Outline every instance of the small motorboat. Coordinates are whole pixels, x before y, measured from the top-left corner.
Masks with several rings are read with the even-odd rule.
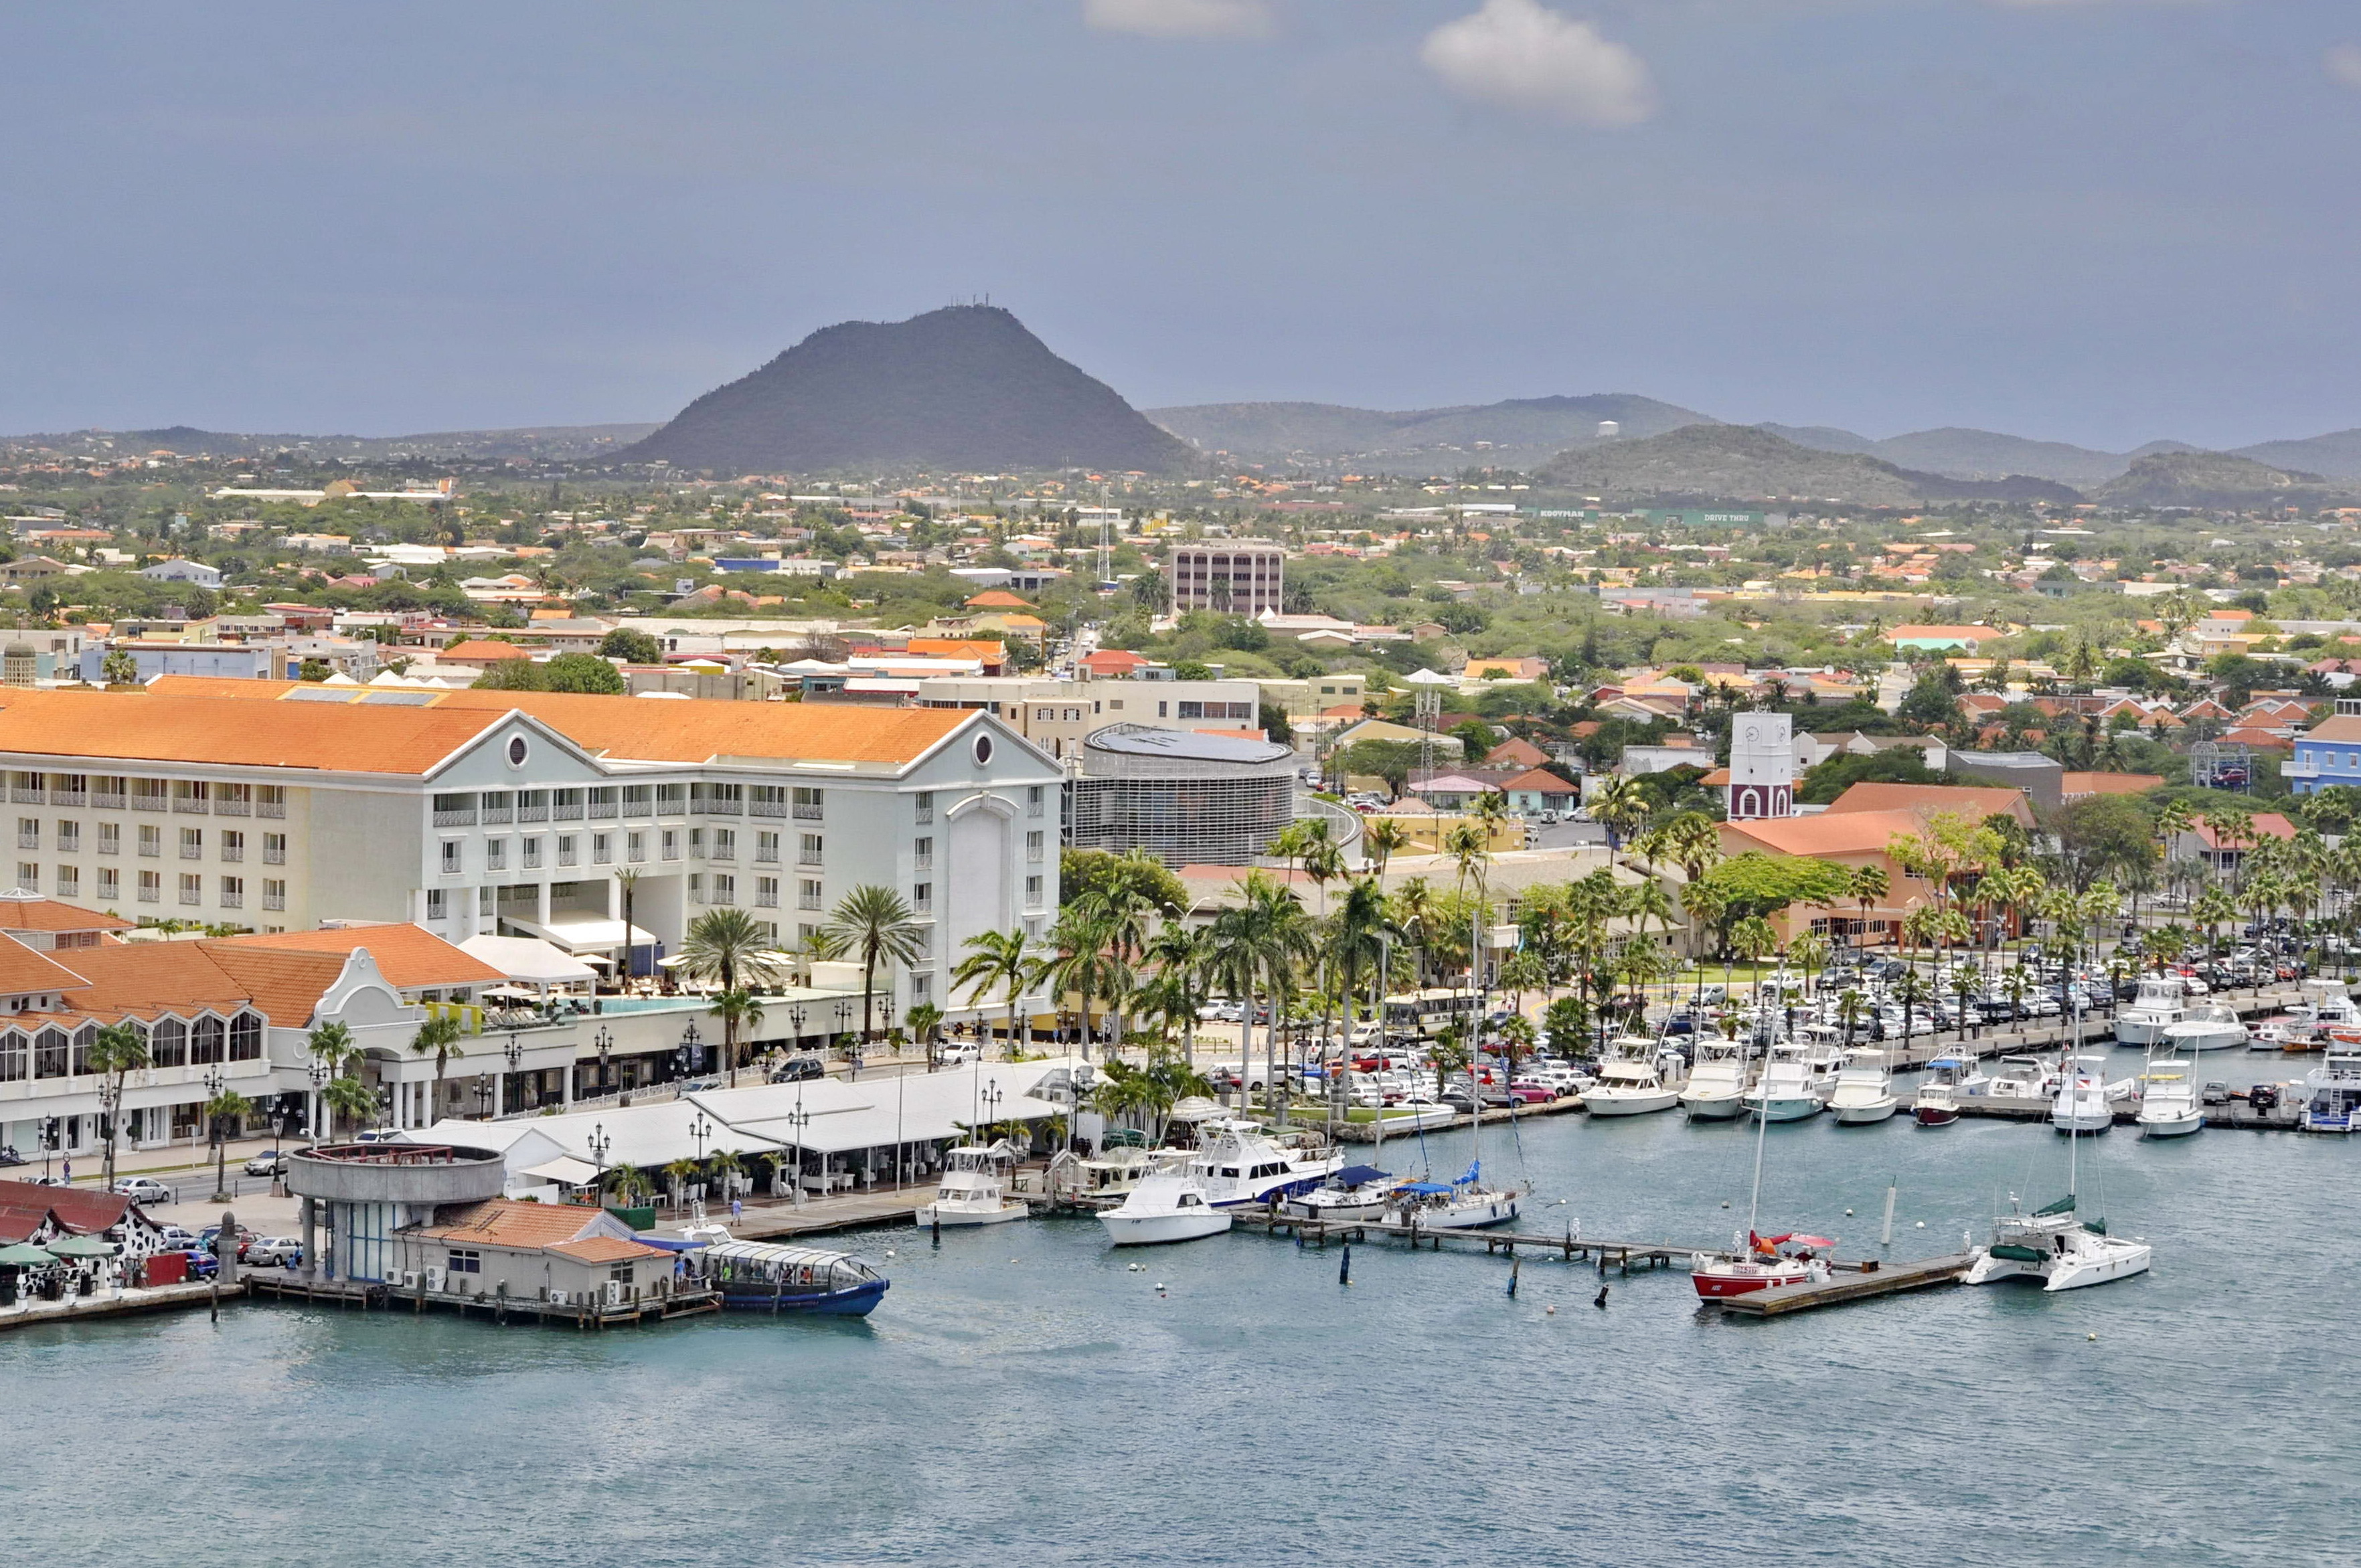
[[[1831,1276],[1827,1257],[1836,1245],[1833,1239],[1792,1234],[1768,1237],[1747,1235],[1745,1245],[1731,1255],[1695,1254],[1691,1263],[1691,1278],[1698,1297],[1707,1299],[1718,1299],[1784,1286],[1826,1280]]]
[[[2143,1139],[2188,1135],[2203,1129],[2204,1118],[2190,1061],[2171,1058],[2152,1058],[2139,1080],[2140,1108],[2135,1119]]]
[[[1913,1099],[1912,1113],[1916,1124],[1927,1127],[1949,1125],[1960,1118],[1959,1101],[1962,1080],[1973,1072],[1973,1060],[1962,1056],[1935,1058],[1928,1065],[1933,1075],[1920,1086]]]
[[[2251,1035],[2232,1008],[2220,1003],[2202,1003],[2191,1005],[2180,1020],[2163,1026],[2158,1042],[2180,1054],[2246,1047]]]
[[[1679,1086],[1669,1080],[1653,1040],[1628,1036],[1613,1043],[1619,1054],[1602,1063],[1598,1082],[1582,1095],[1584,1107],[1594,1117],[1652,1113],[1673,1109],[1679,1101]]]
[[[2319,1048],[2323,1036],[2321,1026],[2316,1019],[2306,1018],[2296,1012],[2266,1019],[2253,1026],[2247,1045],[2248,1050],[2301,1053]]]
[[[988,1146],[962,1146],[948,1150],[934,1201],[917,1208],[913,1215],[918,1226],[983,1226],[1028,1218],[1030,1204],[1007,1195],[1016,1161],[1014,1149],[1005,1139]]]
[[[2101,1071],[2104,1058],[2092,1054],[2073,1058],[2056,1091],[2048,1119],[2059,1133],[2097,1134],[2106,1132],[2114,1124],[2114,1107]]]
[[[1817,1115],[1827,1107],[1828,1100],[1821,1082],[1817,1055],[1814,1048],[1795,1042],[1773,1045],[1760,1080],[1741,1097],[1745,1109],[1769,1122],[1798,1121]]]
[[[1883,1051],[1859,1050],[1849,1054],[1837,1075],[1828,1108],[1839,1124],[1853,1125],[1876,1124],[1892,1118],[1899,1108],[1899,1098],[1893,1092],[1892,1073]]]
[[[1155,1245],[1191,1240],[1224,1233],[1233,1226],[1233,1214],[1210,1203],[1202,1181],[1186,1170],[1150,1172],[1126,1196],[1121,1205],[1097,1214],[1115,1246]]]
[[[1385,1213],[1394,1185],[1389,1173],[1371,1166],[1356,1165],[1336,1170],[1320,1186],[1285,1200],[1280,1212],[1288,1217],[1316,1222],[1346,1222],[1378,1220]]]
[[[1749,1086],[1746,1047],[1735,1041],[1720,1040],[1697,1044],[1697,1061],[1677,1099],[1691,1120],[1726,1120],[1738,1118],[1743,1110],[1741,1098]]]
[[[890,1284],[872,1263],[851,1255],[814,1248],[746,1241],[724,1240],[686,1251],[683,1265],[686,1273],[719,1291],[724,1310],[864,1317],[878,1305]]]
[[[2345,1051],[2330,1051],[2320,1067],[2308,1073],[2304,1084],[2304,1101],[2297,1124],[2302,1131],[2330,1134],[2351,1134],[2361,1130],[2361,1056]]]

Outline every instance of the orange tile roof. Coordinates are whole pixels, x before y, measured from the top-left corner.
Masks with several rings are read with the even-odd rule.
[[[21,899],[0,897],[0,931],[27,930],[31,931],[65,932],[93,930],[110,931],[136,928],[136,922],[115,915],[90,910],[47,898]]]
[[[1864,781],[1849,787],[1828,808],[1827,815],[1903,810],[1923,813],[1951,812],[1977,821],[1996,814],[2018,815],[2030,821],[2024,791],[2007,786],[1956,786]]]
[[[286,1028],[308,1025],[318,1008],[319,1002],[342,971],[345,960],[337,954],[258,950],[236,947],[229,938],[192,944],[204,949],[204,956],[260,1011],[276,1025]],[[147,944],[150,946],[176,946],[181,944]]]
[[[479,640],[470,640],[456,643],[440,651],[437,659],[453,662],[493,662],[531,658],[530,652],[513,643]]]
[[[611,1235],[596,1235],[545,1245],[543,1250],[590,1265],[631,1261],[646,1257],[668,1257],[673,1255],[664,1249]]]
[[[256,999],[248,987],[224,969],[205,949],[213,944],[202,941],[151,941],[75,949],[76,971],[84,983],[67,993],[67,1006],[74,1011],[111,1021],[127,1014],[147,1017],[168,1011],[181,1014],[205,1008],[228,1011]],[[294,1000],[281,989],[272,997],[279,1010],[262,1009],[274,1024],[292,1027],[308,1023],[318,990],[308,999]]]
[[[1718,824],[1723,835],[1751,841],[1739,848],[1759,848],[1783,854],[1805,856],[1883,852],[1896,836],[1917,837],[1924,824],[1919,813],[1907,810],[1828,812],[1807,817],[1747,820]]]
[[[398,923],[224,938],[202,945],[224,956],[273,953],[332,956],[339,969],[346,956],[357,948],[366,948],[386,980],[400,989],[500,983],[504,973],[419,926]]]
[[[49,992],[70,992],[88,983],[85,977],[15,938],[0,935],[0,992],[21,996],[27,993]]]
[[[0,696],[0,751],[71,756],[92,760],[254,765],[422,776],[494,725],[499,715],[465,707],[367,707],[331,703],[272,703],[172,694],[11,689]],[[237,685],[284,685],[277,683],[238,682]],[[649,703],[650,707],[686,706]]]
[[[1004,663],[1008,656],[1005,644],[996,640],[976,640],[914,637],[908,640],[905,652],[912,655],[961,659],[973,659],[994,663]]]
[[[997,609],[1001,608],[1028,609],[1032,608],[1028,601],[1005,590],[994,589],[976,594],[965,602],[967,608]]]
[[[540,1248],[575,1241],[597,1223],[599,1212],[580,1206],[534,1203],[490,1198],[460,1211],[450,1223],[422,1228],[414,1234],[423,1238],[457,1243],[480,1242],[522,1248]]]
[[[2165,782],[2162,776],[2149,773],[2070,771],[2063,773],[2061,780],[2062,794],[2068,797],[2089,795],[2138,795],[2159,786]]]

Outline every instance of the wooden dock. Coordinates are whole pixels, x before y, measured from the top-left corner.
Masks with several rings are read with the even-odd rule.
[[[1959,1283],[1972,1260],[1971,1254],[1960,1253],[1891,1265],[1872,1261],[1850,1266],[1839,1264],[1830,1279],[1775,1288],[1721,1299],[1716,1302],[1724,1316],[1767,1318]]]
[[[0,1330],[72,1322],[160,1311],[209,1309],[219,1301],[234,1299],[241,1294],[243,1286],[235,1283],[223,1287],[216,1296],[212,1280],[103,1291],[89,1296],[69,1297],[53,1301],[40,1299],[23,1299],[0,1310]]]
[[[719,1292],[699,1288],[657,1289],[632,1288],[613,1305],[602,1298],[561,1305],[544,1299],[427,1290],[422,1283],[406,1288],[398,1284],[310,1277],[272,1268],[249,1272],[241,1280],[249,1294],[258,1299],[366,1311],[409,1311],[421,1316],[429,1307],[503,1324],[523,1323],[572,1328],[588,1332],[717,1312],[721,1309]]]
[[[2205,1126],[2254,1131],[2290,1131],[2299,1126],[2301,1099],[2295,1095],[2268,1113],[2257,1113],[2243,1099],[2202,1107]],[[2053,1104],[2048,1097],[1992,1096],[1960,1096],[1955,1102],[1960,1116],[2039,1122],[2048,1120]],[[2136,1097],[2113,1105],[2113,1120],[2116,1126],[2135,1126],[2139,1105]]]
[[[1584,1237],[1570,1231],[1555,1234],[1508,1229],[1447,1230],[1378,1221],[1329,1222],[1302,1219],[1266,1209],[1232,1209],[1233,1228],[1295,1237],[1299,1245],[1325,1247],[1332,1240],[1340,1244],[1382,1240],[1404,1244],[1414,1249],[1443,1250],[1447,1242],[1457,1247],[1510,1258],[1527,1254],[1594,1263],[1602,1273],[1611,1267],[1626,1275],[1637,1268],[1685,1267],[1693,1255],[1716,1249],[1664,1241]]]

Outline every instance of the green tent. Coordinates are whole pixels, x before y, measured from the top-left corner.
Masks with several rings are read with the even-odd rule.
[[[0,1249],[0,1266],[12,1266],[26,1267],[46,1266],[56,1261],[54,1255],[41,1247],[27,1244],[16,1244]]]
[[[117,1249],[114,1244],[93,1237],[70,1234],[48,1245],[48,1251],[59,1258],[95,1258],[115,1256]]]

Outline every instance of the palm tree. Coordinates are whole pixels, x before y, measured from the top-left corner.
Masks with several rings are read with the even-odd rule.
[[[1367,825],[1364,839],[1365,851],[1373,863],[1373,873],[1381,879],[1391,857],[1410,842],[1409,831],[1397,817],[1381,817]]]
[[[1112,915],[1099,901],[1078,901],[1065,909],[1049,934],[1057,950],[1037,964],[1037,979],[1048,981],[1059,994],[1071,991],[1079,994],[1082,1053],[1088,1060],[1093,1034],[1093,998],[1108,998],[1111,1011],[1132,988],[1133,970],[1124,958]],[[1114,1045],[1120,1047],[1121,1020],[1116,1020]]]
[[[347,1063],[357,1057],[358,1051],[348,1027],[341,1022],[332,1022],[313,1028],[306,1036],[306,1049],[328,1078],[344,1075]],[[324,1119],[321,1114],[325,1103],[318,1102],[310,1107],[313,1137],[320,1136],[319,1122]]]
[[[653,1185],[644,1172],[637,1166],[620,1165],[610,1168],[606,1174],[603,1184],[609,1193],[620,1201],[620,1207],[628,1208],[636,1206],[633,1200],[644,1199],[653,1192]]]
[[[1027,935],[1021,927],[1005,931],[983,931],[966,940],[967,956],[960,960],[950,978],[953,990],[966,989],[970,1005],[980,1008],[984,996],[996,988],[1004,992],[1008,1014],[1007,1034],[1008,1047],[1013,1057],[1016,1049],[1016,1019],[1019,996],[1033,981],[1035,963]]]
[[[1374,876],[1357,880],[1349,886],[1329,927],[1323,959],[1342,1001],[1345,1036],[1349,1038],[1356,1015],[1358,981],[1364,973],[1378,974],[1383,966],[1388,944],[1397,933],[1383,894]]]
[[[225,1174],[225,1154],[228,1124],[236,1123],[253,1113],[256,1108],[254,1102],[237,1091],[225,1086],[214,1092],[204,1103],[203,1109],[214,1150],[216,1165],[216,1187],[210,1201],[223,1202],[229,1201]],[[348,1080],[368,1104],[374,1104],[374,1096],[356,1080]],[[332,1093],[337,1085],[331,1083],[330,1088]]]
[[[779,967],[773,938],[763,926],[743,909],[725,907],[711,910],[690,922],[675,969],[694,979],[716,981],[724,996],[758,984],[776,984]],[[712,1010],[724,1022],[724,1058],[733,1088],[738,1063],[738,1032],[740,1024],[759,1022],[760,1009],[749,1015],[743,1005],[726,1010],[717,1004]]]
[[[1209,929],[1191,927],[1180,921],[1167,921],[1150,943],[1143,957],[1155,967],[1158,1010],[1167,1022],[1178,1021],[1182,1030],[1182,1065],[1194,1071],[1193,1031],[1207,997],[1207,980],[1213,955],[1213,941]]]
[[[445,1103],[444,1086],[448,1062],[465,1055],[465,1030],[461,1018],[456,1014],[445,1014],[426,1019],[414,1035],[410,1047],[415,1056],[433,1056],[434,1067],[434,1093],[429,1124],[442,1117]]]
[[[150,1059],[145,1034],[126,1020],[99,1029],[88,1053],[88,1069],[109,1080],[105,1094],[104,1184],[106,1190],[113,1190],[124,1085],[129,1071],[148,1066]]]
[[[351,1124],[366,1120],[375,1112],[379,1102],[377,1093],[355,1074],[346,1073],[331,1079],[323,1091],[323,1099],[330,1114],[332,1132],[338,1124]]]
[[[1850,872],[1850,896],[1861,908],[1861,937],[1866,935],[1871,910],[1876,903],[1890,894],[1890,879],[1882,865],[1867,864],[1852,868]],[[1857,948],[1867,944],[1856,941]]]
[[[873,1038],[873,998],[877,968],[881,962],[908,965],[918,956],[924,931],[896,891],[881,885],[862,884],[849,892],[815,935],[813,948],[822,957],[835,962],[857,952],[863,970],[863,1041]]]
[[[682,1157],[667,1164],[664,1168],[673,1206],[677,1209],[685,1205],[685,1191],[688,1184],[698,1176],[702,1168],[696,1159]]]
[[[628,868],[616,872],[616,881],[620,889],[623,927],[623,939],[622,979],[627,984],[631,977],[631,962],[636,935],[634,921],[634,900],[637,883],[642,873],[636,870]]]
[[[738,1059],[737,1044],[741,1032],[750,1032],[762,1022],[764,1013],[757,993],[747,986],[722,990],[713,997],[708,1011],[723,1023],[725,1060],[730,1064],[730,1085],[734,1088]]]
[[[1218,972],[1242,1000],[1241,1051],[1250,1062],[1253,1016],[1257,994],[1268,997],[1270,1016],[1266,1034],[1267,1094],[1284,1121],[1285,1101],[1279,1097],[1277,1038],[1287,999],[1292,994],[1296,964],[1311,948],[1311,936],[1301,905],[1291,890],[1262,874],[1250,872],[1242,887],[1242,902],[1223,910],[1213,921]],[[1243,1108],[1246,1062],[1242,1060],[1240,1080]]]
[[[1593,817],[1609,829],[1610,854],[1620,846],[1622,839],[1646,820],[1652,810],[1648,796],[1636,778],[1626,776],[1610,781],[1593,800],[1590,806]]]

